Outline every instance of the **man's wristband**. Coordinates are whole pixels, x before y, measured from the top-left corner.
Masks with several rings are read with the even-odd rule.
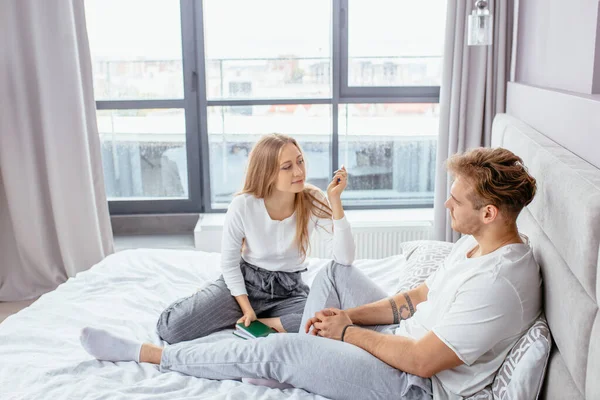
[[[341,341],[344,342],[344,338],[347,328],[357,326],[353,324],[348,324],[350,325],[346,325],[343,329],[341,335]]]

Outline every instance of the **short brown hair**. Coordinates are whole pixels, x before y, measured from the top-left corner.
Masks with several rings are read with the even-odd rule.
[[[494,205],[500,210],[516,218],[522,209],[532,201],[536,192],[536,180],[528,172],[521,158],[505,148],[476,148],[461,154],[457,154],[449,158],[447,162],[447,168],[454,175],[465,179],[473,186],[473,192],[470,197],[476,210],[486,205]]]

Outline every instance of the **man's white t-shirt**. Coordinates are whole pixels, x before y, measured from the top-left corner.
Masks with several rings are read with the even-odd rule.
[[[455,245],[442,266],[425,281],[429,289],[427,300],[419,304],[413,317],[401,323],[394,333],[418,340],[431,330],[465,363],[452,369],[442,371],[432,377],[434,399],[453,399],[472,395],[491,383],[495,374],[513,345],[527,331],[541,312],[541,276],[531,248],[526,244],[510,244],[486,255],[474,258],[467,258],[467,254],[478,244],[472,236],[464,236]]]

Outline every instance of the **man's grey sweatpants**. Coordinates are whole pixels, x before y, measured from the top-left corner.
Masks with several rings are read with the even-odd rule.
[[[222,275],[219,279],[191,296],[176,301],[162,312],[157,323],[157,330],[160,337],[168,343],[172,344],[204,337],[218,331],[234,327],[235,323],[242,317],[242,312],[237,302],[227,287]],[[298,332],[309,289],[307,285],[301,280],[301,271],[295,272],[289,272],[271,271],[260,268],[246,262],[242,258],[240,265],[244,278],[249,300],[258,318],[280,317],[284,329],[288,332]]]
[[[319,310],[329,307],[345,309],[376,301],[386,297],[386,293],[356,268],[333,263],[317,274],[307,301],[300,334],[275,334],[261,339],[245,340],[236,338],[214,342],[210,337],[190,343],[183,343],[165,347],[160,364],[161,371],[175,371],[196,377],[221,380],[226,379],[256,378],[273,379],[333,399],[431,399],[431,381],[395,369],[358,347],[344,342],[304,334],[304,323]],[[368,328],[387,333],[395,326],[368,327]]]

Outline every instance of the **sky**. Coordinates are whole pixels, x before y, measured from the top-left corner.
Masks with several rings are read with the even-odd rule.
[[[279,57],[283,55],[302,57],[331,57],[331,0],[205,0],[203,4],[206,55],[209,59]],[[179,0],[86,0],[86,18],[92,56],[97,59],[127,60],[132,59],[152,60],[181,59],[181,28]],[[393,56],[438,56],[442,55],[446,6],[446,0],[349,0],[349,56],[354,57]]]

